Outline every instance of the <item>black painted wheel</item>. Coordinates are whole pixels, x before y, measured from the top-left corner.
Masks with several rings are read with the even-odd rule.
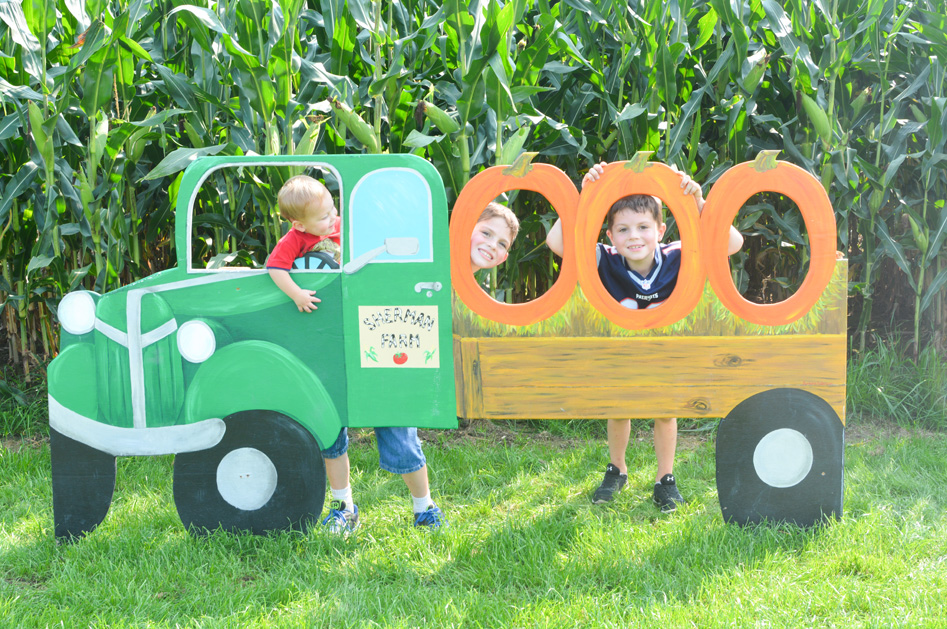
[[[719,425],[716,446],[716,476],[719,500],[724,520],[742,525],[764,521],[787,522],[807,527],[842,515],[844,451],[844,427],[837,414],[828,403],[819,397],[803,390],[783,388],[756,394],[736,406]]]
[[[55,536],[58,541],[69,541],[77,539],[90,532],[103,521],[110,507],[114,492],[116,476],[116,457],[81,443],[50,427],[50,444]]]
[[[321,451],[314,437],[298,423],[275,411],[241,411],[225,418],[226,432],[220,443],[208,450],[176,455],[174,466],[174,496],[179,516],[187,529],[202,535],[218,528],[262,535],[274,531],[292,530],[305,532],[321,513],[325,497],[325,469]]]

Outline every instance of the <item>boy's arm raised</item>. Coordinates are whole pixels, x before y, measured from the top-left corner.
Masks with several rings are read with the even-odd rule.
[[[705,203],[700,185],[698,184],[685,173],[681,173],[682,180],[681,187],[685,194],[694,195],[699,215],[701,214]],[[744,240],[742,234],[731,224],[729,232],[727,255],[733,255],[741,250]],[[672,166],[676,172],[677,168]]]
[[[556,223],[552,227],[547,235],[546,243],[549,248],[561,258],[564,252],[564,247],[561,220],[557,219]],[[598,180],[603,175],[604,167],[608,164],[604,161],[593,165],[583,178],[581,184],[583,190],[587,184]]]
[[[599,180],[604,173],[604,168],[608,163],[603,161],[593,165],[583,178],[581,183],[583,191],[587,184]]]
[[[564,246],[563,233],[561,219],[558,219],[547,234],[546,243],[550,250],[554,252],[558,256],[562,257],[564,252]]]
[[[315,296],[315,291],[302,289],[292,280],[288,271],[280,269],[271,268],[266,270],[276,285],[288,296],[292,299],[300,312],[310,312],[318,307],[314,304],[321,302],[321,300]]]
[[[728,251],[727,256],[732,255],[740,251],[744,243],[744,239],[741,233],[732,224],[730,227],[728,245]]]

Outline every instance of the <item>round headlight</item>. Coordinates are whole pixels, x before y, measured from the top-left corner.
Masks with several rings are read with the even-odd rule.
[[[91,332],[95,325],[95,302],[90,291],[78,291],[66,294],[61,301],[57,310],[59,320],[63,328],[70,334],[79,335]]]
[[[193,363],[199,363],[208,359],[214,352],[216,348],[216,340],[213,330],[206,322],[198,320],[192,320],[184,323],[179,327],[177,334],[177,342],[179,351],[184,359]]]

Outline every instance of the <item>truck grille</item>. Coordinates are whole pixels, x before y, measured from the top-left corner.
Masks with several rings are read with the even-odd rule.
[[[184,398],[184,381],[181,356],[177,347],[176,332],[145,347],[143,351],[146,401],[147,423],[149,427],[177,425]]]
[[[99,408],[107,423],[116,426],[129,428],[133,426],[133,416],[131,398],[129,356],[128,347],[110,339],[96,329],[95,334],[95,351],[96,361],[94,366],[90,365],[89,368],[96,368],[98,372],[97,380]]]
[[[146,423],[148,427],[175,425],[184,400],[184,381],[181,358],[176,346],[176,332],[143,348],[143,355]],[[95,331],[95,343],[98,395],[100,411],[107,423],[120,427],[133,427],[133,414],[131,390],[131,376],[129,362],[129,348]]]

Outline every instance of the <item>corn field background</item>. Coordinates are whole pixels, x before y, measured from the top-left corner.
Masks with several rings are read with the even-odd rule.
[[[943,0],[896,3],[882,0],[637,0],[497,1],[241,0],[201,1],[0,0],[0,358],[27,374],[57,352],[55,306],[66,292],[81,287],[102,293],[174,264],[173,211],[181,170],[202,155],[392,152],[420,154],[438,167],[451,204],[470,177],[489,165],[509,164],[526,150],[564,170],[577,182],[592,163],[628,159],[642,150],[689,173],[708,190],[723,171],[768,149],[812,172],[826,187],[838,219],[838,248],[849,256],[850,335],[856,352],[875,336],[903,335],[913,347],[945,348],[947,277],[947,88],[947,17]],[[762,195],[747,202],[736,221],[748,244],[731,262],[735,280],[744,293],[760,300],[785,299],[805,274],[807,249],[802,217],[788,200]],[[196,227],[217,257],[260,263],[280,229],[274,202],[280,176],[261,174],[254,184],[255,203],[244,203],[225,178],[218,178]],[[522,220],[521,236],[491,284],[501,300],[522,301],[543,293],[557,275],[557,260],[542,243],[556,214],[541,196],[526,192],[506,198]]]

